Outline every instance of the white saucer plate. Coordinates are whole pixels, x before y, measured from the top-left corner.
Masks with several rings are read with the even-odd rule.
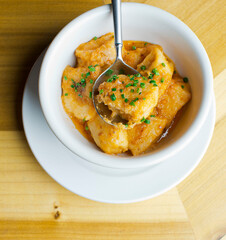
[[[73,153],[60,142],[50,129],[44,117],[40,106],[38,94],[38,84],[39,72],[44,53],[42,53],[35,63],[28,77],[24,92],[22,109],[24,129],[28,142],[33,153],[40,164],[48,174],[60,184],[72,192],[86,198],[101,202],[112,203],[128,203],[142,201],[159,195],[167,191],[178,184],[190,174],[198,164],[206,151],[212,137],[215,121],[215,104],[214,93],[212,97],[212,105],[204,125],[196,136],[187,147],[165,161],[161,163],[151,167],[143,169],[115,169],[103,167],[89,162],[81,158]]]

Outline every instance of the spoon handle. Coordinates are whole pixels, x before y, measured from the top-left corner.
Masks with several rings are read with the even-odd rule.
[[[121,0],[112,0],[113,15],[114,29],[115,46],[116,48],[116,60],[118,59],[122,59],[122,48],[123,44],[122,39],[122,34],[121,13]]]

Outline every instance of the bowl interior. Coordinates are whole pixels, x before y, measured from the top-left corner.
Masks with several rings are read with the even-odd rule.
[[[142,167],[156,163],[177,152],[195,134],[195,130],[201,125],[201,119],[207,110],[209,103],[206,95],[210,89],[210,84],[208,78],[210,78],[211,70],[205,51],[197,38],[188,27],[175,17],[165,11],[143,4],[122,4],[123,36],[123,40],[139,40],[146,41],[158,44],[162,46],[165,52],[175,63],[177,69],[182,76],[188,76],[192,91],[192,98],[182,118],[177,125],[168,140],[152,153],[143,155],[136,157],[111,156],[102,152],[93,144],[87,141],[75,128],[70,119],[64,111],[61,100],[61,79],[62,73],[66,65],[74,65],[75,61],[74,52],[78,45],[89,40],[95,36],[100,36],[108,32],[113,32],[113,24],[111,8],[107,5],[94,9],[80,16],[67,25],[55,38],[48,49],[43,62],[40,74],[39,90],[41,105],[45,116],[49,125],[58,138],[71,150],[76,154],[90,161],[109,167],[125,168]],[[209,72],[205,69],[210,68]]]

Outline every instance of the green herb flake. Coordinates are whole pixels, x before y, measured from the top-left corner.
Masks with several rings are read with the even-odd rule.
[[[96,67],[100,65],[96,64],[93,66]]]
[[[139,93],[140,88],[137,88],[136,92]]]
[[[142,75],[142,79],[146,81],[147,81],[147,78],[143,76]]]
[[[128,124],[125,124],[125,127],[128,128]]]
[[[130,92],[133,93],[134,93],[134,89],[131,89]]]
[[[150,117],[155,117],[155,115],[150,115]]]
[[[133,85],[131,84],[133,83],[128,83],[125,87],[127,88]]]
[[[141,93],[143,92],[139,92],[139,95],[143,94]]]
[[[157,82],[155,80],[151,80],[151,81],[148,82],[151,83],[153,84]]]
[[[81,79],[81,83],[82,85],[86,83],[85,79]]]
[[[146,119],[145,119],[144,123],[149,124],[150,124],[150,120]]]
[[[66,96],[68,96],[68,93],[63,94]]]
[[[123,89],[120,89],[121,94],[123,91]]]
[[[113,70],[112,69],[108,69],[105,74],[106,76],[110,76],[113,72]]]
[[[110,90],[115,91],[116,91],[116,88],[113,88]]]
[[[85,130],[88,131],[89,130],[88,126],[85,126]]]
[[[143,98],[143,100],[146,100],[146,98]]]
[[[90,77],[90,72],[87,72],[85,76],[87,78],[89,75]]]
[[[114,93],[110,96],[112,101],[115,101],[116,99],[116,97]]]
[[[92,65],[88,66],[88,67],[90,71],[91,72],[95,72],[96,71],[95,67],[94,67]]]
[[[83,118],[83,122],[87,121],[86,120],[86,118]]]
[[[71,84],[71,88],[74,88],[76,86],[72,85]]]
[[[145,120],[145,118],[143,117],[140,122],[144,122]]]
[[[125,101],[126,104],[128,101],[127,97],[124,101]]]
[[[80,94],[77,95],[82,98],[83,96]]]
[[[91,78],[90,80],[90,84],[93,84],[93,80]]]
[[[139,83],[139,80],[134,80],[134,83]]]
[[[96,35],[93,39],[93,40],[97,40],[97,39]]]
[[[181,85],[182,89],[184,89],[184,85]]]
[[[137,83],[133,83],[132,86],[136,87],[137,85]]]
[[[163,66],[164,68],[166,66],[164,62],[160,64]]]
[[[140,83],[140,87],[143,88],[145,88],[145,83],[141,82],[143,83]]]
[[[164,83],[164,78],[163,78],[159,81],[162,83]]]
[[[67,80],[67,78],[68,77],[64,76],[64,79]]]
[[[105,91],[102,89],[98,92],[101,94]]]
[[[175,69],[173,73],[176,74],[176,70]]]
[[[132,49],[135,50],[136,50],[136,46],[132,46]]]
[[[141,75],[142,74],[138,73],[133,76],[137,77],[141,77]]]
[[[155,83],[152,85],[155,87],[159,86]]]
[[[187,77],[184,77],[183,79],[184,83],[188,83],[188,81],[189,81]]]
[[[124,100],[125,99],[125,95],[123,94],[121,94],[121,96]]]
[[[146,66],[144,65],[143,65],[139,68],[142,70],[146,70]]]
[[[152,73],[156,75],[157,76],[159,76],[159,73],[157,69],[155,67],[152,71]]]
[[[135,105],[134,101],[131,101],[130,104],[131,106],[135,106]]]
[[[148,78],[149,79],[153,79],[153,74],[150,74]]]
[[[89,98],[92,98],[92,92],[89,92]]]
[[[77,87],[74,88],[75,92],[79,92],[78,91]]]
[[[147,42],[145,42],[144,45],[145,47],[147,44]]]
[[[114,79],[111,78],[107,79],[107,82],[113,82],[113,80]]]

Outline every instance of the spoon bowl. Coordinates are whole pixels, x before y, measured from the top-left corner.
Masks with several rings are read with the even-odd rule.
[[[98,87],[99,89],[100,84],[107,81],[111,76],[116,75],[122,74],[125,75],[133,75],[138,74],[140,73],[128,65],[120,58],[118,58],[114,63],[113,65],[112,65],[101,74],[95,82],[94,86],[93,87],[93,95],[92,93],[93,98],[93,102],[96,110],[100,117],[106,122],[112,125],[116,125],[120,123],[124,124],[124,126],[127,122],[127,120],[122,118],[119,114],[113,114],[111,110],[103,103],[99,103],[97,99],[97,95],[99,94]]]

